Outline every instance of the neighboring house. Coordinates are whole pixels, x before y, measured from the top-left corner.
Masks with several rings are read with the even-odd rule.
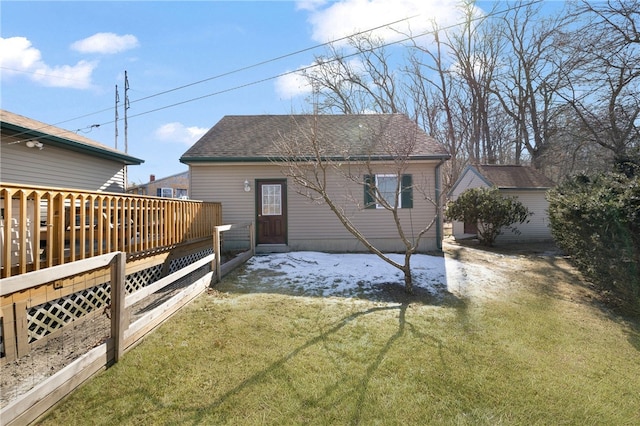
[[[398,176],[390,176],[396,159],[382,144],[399,144],[410,136],[416,145],[408,156],[407,169],[402,171],[403,197],[397,196],[400,206],[399,215],[407,235],[413,236],[436,216],[441,209],[422,195],[426,195],[436,201],[440,190],[440,165],[451,156],[404,114],[373,114],[366,115],[289,115],[225,116],[186,152],[179,160],[190,167],[190,196],[195,199],[221,202],[225,223],[256,222],[256,243],[258,250],[288,249],[342,252],[365,251],[365,247],[350,234],[326,204],[312,201],[298,192],[303,190],[286,175],[283,165],[278,160],[284,157],[277,145],[283,141],[296,141],[310,151],[296,154],[302,164],[313,154],[306,140],[314,127],[317,138],[326,149],[326,155],[352,173],[363,165],[363,160],[369,159],[374,177],[392,184]],[[375,246],[384,251],[404,251],[392,214],[371,204],[367,209],[367,192],[363,185],[346,179],[334,171],[328,178],[328,190],[334,199],[349,212],[352,221]],[[423,238],[419,251],[435,250],[441,247],[441,220],[437,222]],[[225,243],[230,247],[243,242],[231,232],[225,235]]]
[[[124,193],[126,185],[126,166],[142,164],[143,160],[136,158],[75,133],[0,109],[0,181],[8,183],[98,191]]]
[[[127,188],[127,193],[139,195],[148,195],[169,198],[188,199],[189,173],[190,172],[186,171],[181,173],[162,178],[156,179],[155,175],[150,175],[150,180],[146,183],[138,185],[132,185]]]
[[[470,165],[465,168],[460,177],[453,186],[449,194],[450,199],[455,200],[463,192],[468,189],[480,187],[497,187],[503,196],[514,196],[533,213],[528,223],[520,224],[515,224],[520,234],[513,233],[509,229],[497,237],[497,242],[517,241],[522,242],[546,241],[552,239],[549,226],[548,215],[548,203],[545,197],[547,190],[554,186],[553,182],[540,172],[530,166],[510,165]],[[453,236],[458,239],[473,237],[477,232],[477,224],[453,221]]]

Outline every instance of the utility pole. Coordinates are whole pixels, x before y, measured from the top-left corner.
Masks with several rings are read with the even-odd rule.
[[[124,137],[125,153],[128,153],[128,121],[127,112],[130,106],[129,101],[128,95],[129,85],[127,72],[125,69],[124,88],[124,133]],[[126,193],[128,185],[128,172],[127,167],[125,164],[124,169],[124,188]]]
[[[125,153],[128,153],[128,131],[127,114],[127,110],[130,108],[128,95],[129,85],[127,71],[125,70],[125,85],[124,116],[124,132]]]
[[[115,148],[117,151],[118,145],[118,119],[119,121],[118,110],[119,98],[118,87],[116,83],[115,88]]]

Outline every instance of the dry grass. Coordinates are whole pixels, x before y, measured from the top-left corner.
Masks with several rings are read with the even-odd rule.
[[[212,291],[192,303],[126,355],[122,361],[90,381],[50,413],[41,424],[333,424],[453,424],[457,425],[536,424],[602,424],[631,425],[640,423],[640,335],[637,322],[621,321],[595,306],[588,298],[589,293],[562,260],[528,257],[527,273],[515,271],[509,299],[477,300],[451,296],[435,300],[425,293],[410,300],[400,296],[396,301],[301,297],[279,294],[237,294]],[[491,253],[479,262],[491,261]]]

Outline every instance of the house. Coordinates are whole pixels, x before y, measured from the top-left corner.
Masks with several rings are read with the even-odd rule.
[[[73,132],[4,110],[0,110],[0,128],[1,134],[0,155],[0,181],[8,183],[78,189],[109,192],[124,193],[126,185],[126,166],[142,164],[143,160],[128,155]]]
[[[402,197],[396,193],[399,210],[399,217],[407,235],[415,237],[419,231],[435,218],[439,219],[440,207],[437,202],[440,189],[440,165],[450,157],[446,150],[430,137],[404,114],[373,114],[369,115],[281,115],[225,116],[188,150],[179,159],[190,167],[190,196],[195,199],[222,202],[224,223],[256,222],[256,250],[309,250],[343,252],[365,251],[365,247],[348,231],[324,202],[313,201],[304,195],[306,191],[287,174],[286,161],[293,161],[310,168],[309,158],[313,157],[312,145],[307,138],[315,138],[322,152],[322,158],[334,165],[327,177],[327,190],[356,226],[375,246],[384,251],[405,251],[392,216],[390,212],[368,202],[366,185],[344,178],[345,173],[391,184],[393,189],[399,178],[396,165],[404,158],[406,168],[402,170]],[[441,247],[441,220],[437,220],[420,242],[419,251],[435,250]],[[224,236],[228,247],[244,243],[231,234]],[[393,147],[407,146],[410,141],[411,147],[400,158]],[[295,153],[284,153],[283,143],[297,147]]]
[[[189,173],[190,172],[186,171],[181,173],[176,174],[162,178],[156,178],[154,174],[150,175],[149,182],[137,185],[131,185],[128,187],[126,192],[130,194],[143,195],[149,195],[168,198],[188,199]]]
[[[463,171],[460,177],[449,192],[450,199],[454,200],[463,192],[468,189],[480,187],[496,187],[503,196],[514,196],[533,213],[528,223],[516,224],[519,234],[507,231],[497,237],[496,242],[526,242],[547,241],[552,239],[548,218],[548,203],[546,199],[546,191],[554,186],[553,182],[539,171],[529,166],[515,165],[469,165]],[[477,224],[453,221],[452,231],[455,238],[469,238],[475,236],[477,232]]]

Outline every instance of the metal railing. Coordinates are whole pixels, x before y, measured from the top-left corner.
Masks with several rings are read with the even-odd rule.
[[[128,254],[149,252],[183,243],[211,237],[215,231],[215,226],[222,225],[222,209],[220,203],[173,199],[145,196],[87,191],[59,188],[40,187],[0,182],[0,253],[1,278],[7,277],[121,250]]]

